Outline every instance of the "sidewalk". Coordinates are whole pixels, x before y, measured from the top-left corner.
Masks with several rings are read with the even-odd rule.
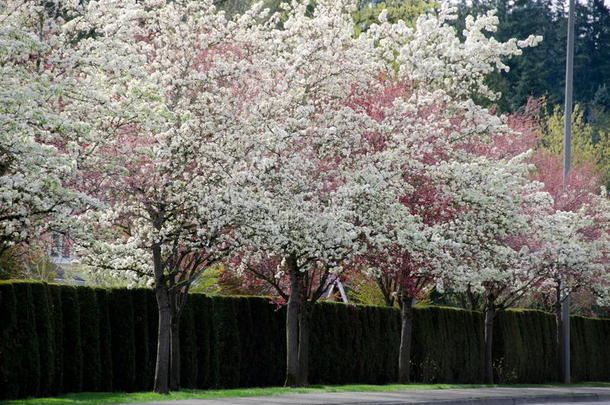
[[[550,404],[582,402],[610,401],[610,388],[578,387],[568,387],[564,388],[489,388],[465,389],[411,390],[387,392],[352,392],[297,394],[290,394],[271,396],[192,400],[169,401],[145,403],[140,405],[291,405],[398,405],[416,404],[420,405],[435,404],[468,405],[503,405],[526,404]]]

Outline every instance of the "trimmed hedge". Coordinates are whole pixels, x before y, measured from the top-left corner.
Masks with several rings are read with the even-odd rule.
[[[112,289],[108,297],[108,306],[110,317],[111,341],[111,351],[113,367],[113,389],[119,391],[133,392],[138,390],[135,384],[136,378],[135,374],[136,368],[136,349],[134,321],[133,291],[125,289]]]
[[[60,289],[60,296],[62,308],[62,323],[57,325],[63,328],[63,391],[68,392],[81,392],[83,385],[83,362],[81,320],[81,309],[78,295],[76,287],[68,286],[62,286]]]
[[[86,392],[100,391],[102,370],[101,366],[100,337],[100,310],[95,289],[83,287],[77,287],[77,291],[81,313],[80,318],[81,340],[83,359],[87,359],[83,363],[83,381],[82,390]]]
[[[427,306],[414,308],[412,366],[412,380],[428,383],[475,383],[483,380],[482,367],[484,358],[483,335],[484,326],[482,315],[477,312],[453,308]]]
[[[49,290],[44,283],[31,283],[33,304],[36,312],[36,332],[38,340],[40,376],[39,396],[51,395],[54,393],[55,381],[56,348],[55,341],[55,327],[52,298]]]
[[[558,380],[558,360],[555,342],[556,338],[555,319],[553,315],[542,311],[523,309],[513,309],[499,312],[494,335],[494,368],[496,379],[499,383],[540,383]]]
[[[571,349],[572,359],[571,359],[573,379],[577,381],[610,381],[610,352],[609,348],[610,328],[610,321],[606,320],[576,316],[571,317]]]
[[[13,284],[6,282],[0,282],[0,399],[19,397],[20,357],[21,352],[18,347],[17,330],[17,303]]]
[[[0,398],[18,398],[81,391],[146,391],[152,388],[156,352],[157,310],[154,293],[147,289],[105,289],[51,285],[33,282],[0,282]],[[180,329],[182,386],[188,388],[220,388],[281,385],[284,379],[285,365],[285,308],[279,308],[260,297],[210,297],[192,293],[183,312]],[[400,318],[397,309],[332,303],[321,303],[314,306],[311,323],[309,378],[311,384],[388,383],[396,380],[400,325]],[[481,313],[451,308],[433,307],[414,307],[411,380],[425,382],[475,383],[483,380],[483,318]],[[494,366],[498,382],[537,383],[557,380],[557,352],[555,346],[555,321],[553,315],[534,310],[509,310],[498,313],[494,337]],[[573,380],[610,381],[610,346],[606,343],[610,332],[610,321],[573,316],[571,320]]]

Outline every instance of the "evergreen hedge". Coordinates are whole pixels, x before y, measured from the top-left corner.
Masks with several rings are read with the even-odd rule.
[[[95,289],[98,307],[99,335],[100,361],[100,390],[103,391],[108,392],[113,390],[113,364],[112,347],[111,326],[108,299],[109,299],[109,291],[105,289]]]
[[[19,397],[19,378],[20,356],[21,352],[17,346],[18,342],[17,335],[17,303],[13,284],[9,282],[0,281],[0,397],[2,399]]]
[[[146,387],[151,390],[154,376],[154,365],[153,361],[156,351],[150,352],[151,346],[147,343],[151,337],[149,330],[149,310],[150,290],[146,289],[135,289],[131,291],[133,308],[133,321],[134,357],[135,377],[133,389],[140,389],[140,387]],[[151,309],[156,312],[156,308]]]
[[[52,298],[49,290],[45,284],[41,283],[31,283],[33,304],[36,312],[36,332],[38,340],[40,376],[39,396],[53,395],[55,386],[56,358],[55,331],[55,325]]]
[[[136,368],[136,349],[134,321],[133,291],[125,289],[112,289],[108,297],[108,308],[110,316],[111,342],[111,351],[113,367],[113,389],[119,391],[133,392],[138,390],[135,384],[136,378],[135,374]],[[144,342],[139,342],[140,345]]]
[[[553,315],[541,311],[524,309],[512,309],[504,311],[499,311],[494,336],[494,372],[499,383],[540,383],[558,380],[558,360],[556,346],[556,338],[555,319]]]
[[[60,294],[62,313],[62,323],[57,325],[63,328],[63,391],[68,392],[81,392],[83,380],[83,364],[82,337],[80,321],[81,310],[77,290],[74,286],[62,286],[60,289]]]
[[[80,309],[80,319],[81,341],[83,360],[83,381],[82,390],[86,392],[94,392],[100,390],[102,373],[101,363],[100,340],[100,321],[99,306],[95,289],[83,287],[76,287]]]
[[[33,282],[0,282],[0,398],[19,398],[80,391],[144,391],[152,388],[156,350],[157,308],[154,293],[146,289],[105,289],[51,285]],[[210,297],[192,293],[183,312],[180,329],[182,386],[188,388],[275,386],[283,384],[285,366],[285,308],[280,308],[259,297]],[[396,380],[401,317],[396,309],[331,303],[321,303],[314,306],[311,323],[309,378],[311,384],[388,383]],[[415,307],[413,320],[412,375],[413,381],[471,383],[482,382],[483,348],[483,318],[481,313],[451,308],[433,307]],[[494,366],[498,382],[534,383],[558,381],[554,315],[525,309],[498,312],[494,337]],[[571,320],[572,368],[573,380],[610,381],[610,346],[606,343],[610,332],[610,321],[573,316]]]

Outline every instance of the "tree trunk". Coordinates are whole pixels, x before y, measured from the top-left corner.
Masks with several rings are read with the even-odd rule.
[[[156,359],[154,387],[154,391],[161,394],[169,394],[169,388],[170,352],[171,334],[171,329],[172,319],[168,293],[167,288],[162,282],[157,282],[155,288],[158,310],[159,319],[158,328],[158,337]]]
[[[400,301],[401,313],[401,334],[399,352],[399,359],[398,363],[399,371],[399,383],[405,384],[410,382],[410,358],[412,334],[413,311],[412,308],[412,299],[409,297],[403,296]]]
[[[286,263],[290,282],[291,290],[287,305],[286,320],[286,346],[287,350],[286,367],[286,375],[285,386],[297,386],[299,374],[299,315],[302,304],[301,277],[297,265],[295,257],[292,255],[287,257]]]
[[[556,324],[556,331],[557,351],[559,371],[559,380],[563,382],[569,381],[569,373],[565,355],[564,354],[567,343],[564,339],[564,328],[565,328],[562,311],[562,302],[561,285],[558,281],[557,285],[555,310]]]
[[[180,340],[179,331],[180,321],[178,316],[174,314],[172,319],[171,328],[171,355],[170,386],[170,390],[175,391],[180,389],[181,377],[180,373],[181,369],[180,356]]]
[[[297,378],[297,385],[302,386],[308,386],[309,356],[310,329],[311,309],[307,303],[303,303],[299,317],[299,344],[298,348],[299,364],[299,368]]]
[[[495,301],[495,297],[488,293],[485,309],[485,320],[484,343],[485,347],[484,366],[484,380],[486,384],[494,384],[493,367],[493,336],[494,320],[496,312]]]

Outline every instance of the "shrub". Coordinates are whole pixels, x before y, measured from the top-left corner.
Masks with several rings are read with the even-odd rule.
[[[62,296],[63,286],[53,285],[49,285],[48,288],[52,305],[52,309],[54,324],[55,365],[55,382],[54,393],[59,393],[64,392],[64,330]]]
[[[242,298],[228,297],[214,297],[212,301],[213,303],[213,311],[214,335],[212,347],[212,363],[215,373],[215,386],[219,388],[233,388],[238,386],[240,380],[241,360],[239,328],[237,322],[237,300]],[[244,336],[244,339],[249,337]]]
[[[180,343],[181,365],[181,385],[186,388],[196,388],[198,375],[197,342],[195,331],[197,327],[194,320],[194,309],[192,300],[189,299],[185,305],[180,320],[180,331],[179,335]]]
[[[36,333],[38,338],[40,361],[40,389],[39,394],[43,396],[53,394],[55,389],[55,366],[56,360],[55,329],[54,311],[48,285],[43,283],[31,283],[32,297],[36,314]]]
[[[100,358],[100,391],[113,391],[113,367],[112,344],[111,328],[109,311],[108,298],[109,293],[107,289],[95,289],[98,306],[99,336]]]
[[[68,392],[81,392],[83,384],[83,356],[81,336],[81,326],[79,298],[75,287],[67,286],[61,286],[60,292],[62,312],[63,338],[63,369],[64,373],[63,386],[63,391]]]
[[[133,294],[131,290],[123,289],[112,289],[108,297],[108,305],[110,318],[111,332],[111,348],[113,368],[113,389],[130,392],[135,390],[135,345],[134,322],[134,315],[132,298]]]
[[[19,380],[20,354],[18,347],[16,338],[17,334],[17,303],[15,294],[13,284],[9,282],[0,281],[0,399],[17,398],[19,395]]]
[[[131,291],[133,307],[134,325],[133,324],[135,347],[135,373],[134,390],[146,390],[150,385],[154,377],[154,371],[153,364],[150,358],[151,357],[150,346],[147,341],[150,337],[149,328],[149,303],[152,292],[150,289],[135,289]]]
[[[80,310],[80,325],[82,350],[84,359],[82,372],[83,376],[83,383],[82,390],[89,392],[94,392],[100,390],[102,373],[100,345],[100,316],[97,295],[94,289],[85,287],[77,287],[76,290],[78,295]]]

